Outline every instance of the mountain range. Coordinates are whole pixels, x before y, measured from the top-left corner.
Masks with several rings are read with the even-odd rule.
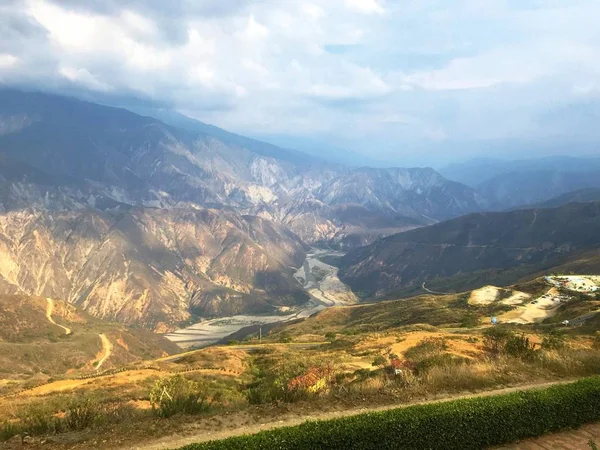
[[[372,244],[350,252],[341,260],[340,278],[365,298],[378,298],[390,296],[404,296],[425,291],[459,292],[487,284],[508,284],[529,276],[584,259],[583,254],[594,249],[600,249],[600,202],[571,203],[555,208],[526,209],[506,212],[480,213],[468,215],[429,226],[379,239]],[[587,263],[578,265],[579,271],[591,270],[593,274],[599,267],[599,255],[587,253]]]
[[[493,159],[478,159],[462,163],[456,163],[441,169],[441,173],[448,178],[463,183],[476,189],[488,202],[494,209],[513,208],[529,204],[535,204],[553,199],[571,191],[600,188],[600,157],[577,157],[556,156],[543,158],[512,161],[505,161]]]
[[[451,181],[431,168],[378,168],[346,166],[251,139],[172,113],[159,114],[166,122],[120,109],[44,93],[2,89],[0,93],[0,291],[8,294],[45,296],[64,300],[97,317],[166,331],[202,318],[252,313],[277,313],[306,303],[311,298],[293,277],[311,247],[326,247],[349,252],[342,262],[339,276],[366,299],[417,291],[424,282],[467,289],[488,278],[510,279],[555,264],[569,262],[562,256],[596,248],[594,204],[545,211],[540,208],[564,205],[572,201],[596,200],[596,159],[590,158],[587,166],[570,159],[520,162],[505,165],[486,162],[446,169],[457,181]],[[504,210],[523,204],[534,204],[535,210],[492,213],[481,211]],[[587,190],[566,193],[575,188]]]
[[[316,158],[239,136],[191,120],[178,127],[128,111],[55,95],[0,89],[0,284],[4,292],[57,297],[78,305],[98,317],[139,324],[163,330],[199,317],[266,311],[299,304],[309,299],[292,276],[293,269],[299,267],[309,246],[330,246],[346,249],[370,243],[381,237],[486,208],[486,202],[474,189],[446,179],[430,168],[354,168],[324,162]]]

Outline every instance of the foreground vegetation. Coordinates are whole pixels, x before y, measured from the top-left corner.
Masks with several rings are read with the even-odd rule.
[[[501,302],[515,295],[513,289],[501,289],[495,302],[484,304],[473,302],[467,293],[440,297],[424,296],[409,301],[391,302],[346,308],[332,308],[306,320],[274,328],[262,336],[262,344],[248,335],[243,349],[233,345],[209,348],[185,354],[177,360],[159,359],[150,364],[131,364],[125,371],[79,382],[74,373],[22,392],[9,383],[0,386],[0,410],[0,441],[18,435],[39,436],[68,434],[88,443],[108,433],[125,439],[126,443],[178,433],[184,426],[202,424],[202,431],[236,431],[241,426],[279,421],[317,413],[322,417],[329,412],[406,404],[492,390],[600,375],[600,317],[592,316],[580,327],[563,327],[560,321],[592,312],[600,306],[594,296],[580,295],[558,309],[556,315],[539,324],[490,326],[489,317],[513,307]],[[536,295],[547,291],[548,285],[538,280],[519,287],[520,291]]]
[[[427,405],[415,406],[327,421],[310,422],[294,427],[281,428],[256,434],[188,446],[184,450],[275,449],[301,450],[318,448],[331,450],[340,449],[375,450],[401,448],[412,449],[434,448],[440,450],[449,449],[479,449],[540,435],[568,428],[574,428],[600,419],[600,377],[594,377],[571,384],[551,387],[543,390],[520,392],[497,396],[453,401]]]

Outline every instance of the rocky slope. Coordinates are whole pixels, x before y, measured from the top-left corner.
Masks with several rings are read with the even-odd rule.
[[[384,236],[481,209],[486,204],[471,188],[448,181],[430,169],[358,169],[329,165],[301,153],[282,150],[207,126],[178,128],[123,110],[57,96],[0,89],[0,291],[52,296],[75,303],[96,316],[161,328],[186,321],[193,315],[216,316],[247,312],[265,312],[281,305],[293,306],[307,299],[290,274],[301,264],[306,244],[354,248]]]
[[[20,211],[0,214],[0,287],[3,292],[32,294],[66,300],[81,307],[95,316],[162,329],[189,320],[192,313],[206,316],[264,310],[269,305],[296,304],[306,300],[306,295],[295,281],[289,268],[301,266],[304,256],[304,244],[292,233],[268,221],[252,216],[241,217],[233,213],[213,210],[147,209],[133,208],[127,211],[101,211],[90,209],[74,211],[42,212]]]
[[[286,225],[309,243],[343,238],[348,225],[354,234],[357,225],[346,222],[335,212],[338,206],[349,205],[360,206],[381,219],[381,229],[388,228],[390,217],[405,217],[417,226],[479,210],[486,204],[471,188],[446,180],[431,169],[354,169],[326,164],[312,157],[281,149],[227,133],[212,126],[175,128],[151,118],[139,116],[127,111],[61,97],[0,89],[0,153],[8,163],[32,166],[29,170],[52,174],[55,186],[63,186],[65,180],[78,184],[77,196],[95,201],[97,197],[134,205],[165,207],[190,205],[230,207],[244,214],[258,215]],[[404,221],[396,231],[406,229]]]
[[[580,258],[580,252],[600,248],[600,202],[582,204],[572,203],[560,208],[525,210],[497,213],[483,213],[470,215],[384,238],[348,254],[343,258],[340,273],[340,278],[365,297],[385,296],[391,294],[409,294],[419,291],[424,281],[429,289],[444,292],[460,291],[490,283],[509,283],[531,274]]]

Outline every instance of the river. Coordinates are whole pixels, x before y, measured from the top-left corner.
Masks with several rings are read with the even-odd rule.
[[[350,289],[338,277],[338,268],[324,263],[318,258],[326,256],[342,256],[342,253],[313,248],[308,254],[303,264],[293,276],[303,287],[311,298],[302,308],[290,308],[290,313],[283,315],[238,315],[202,321],[185,328],[177,330],[165,336],[182,348],[199,347],[211,345],[236,332],[248,326],[288,322],[296,319],[308,317],[324,309],[334,306],[342,306],[356,303],[357,299]]]

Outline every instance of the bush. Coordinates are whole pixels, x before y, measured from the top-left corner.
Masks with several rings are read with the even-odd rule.
[[[421,374],[433,367],[451,364],[463,359],[452,354],[444,352],[448,347],[446,340],[439,338],[430,338],[423,341],[405,352],[405,356],[415,368],[417,372]]]
[[[325,421],[308,422],[298,426],[281,428],[245,436],[187,446],[181,450],[283,449],[296,450],[314,449],[333,450],[427,449],[445,450],[486,448],[569,428],[575,428],[583,424],[600,420],[600,376],[569,384],[556,386],[542,390],[519,392],[498,396],[459,400],[416,406]]]
[[[335,332],[328,332],[325,334],[325,338],[329,341],[331,342],[335,340],[337,335]]]
[[[388,364],[388,360],[383,356],[382,355],[378,355],[374,360],[372,363],[372,366],[375,367],[382,367],[387,365]]]
[[[191,381],[186,379],[180,375],[169,378],[163,378],[156,381],[150,393],[150,400],[154,412],[161,417],[170,417],[176,414],[199,414],[208,411],[212,405],[214,401],[218,401],[218,394],[215,394],[211,397],[206,386],[199,382]]]
[[[282,402],[293,402],[308,398],[315,393],[308,389],[298,389],[297,383],[303,376],[305,381],[299,384],[303,386],[312,379],[316,382],[322,379],[326,379],[325,386],[318,391],[328,390],[330,383],[336,378],[336,371],[332,361],[319,358],[308,358],[289,354],[281,360],[271,360],[267,358],[257,359],[255,369],[255,380],[247,386],[245,392],[248,402],[252,404],[258,404]]]
[[[543,337],[542,344],[542,348],[545,350],[558,350],[563,348],[566,343],[566,339],[564,333],[558,330],[553,330]]]
[[[504,345],[504,352],[508,355],[520,358],[524,360],[532,360],[535,355],[535,345],[531,343],[528,337],[523,334],[512,334],[507,340]]]
[[[77,399],[73,399],[64,406],[60,406],[47,402],[33,403],[17,411],[12,422],[6,422],[0,426],[0,440],[7,439],[18,434],[41,435],[49,435],[72,431],[78,431],[103,425],[109,423],[121,423],[134,417],[136,413],[135,409],[128,405],[101,402],[97,397],[84,397]]]
[[[507,342],[513,335],[512,331],[506,328],[499,326],[495,326],[487,329],[483,332],[483,339],[484,345],[489,352],[496,355],[500,354],[504,349]]]

